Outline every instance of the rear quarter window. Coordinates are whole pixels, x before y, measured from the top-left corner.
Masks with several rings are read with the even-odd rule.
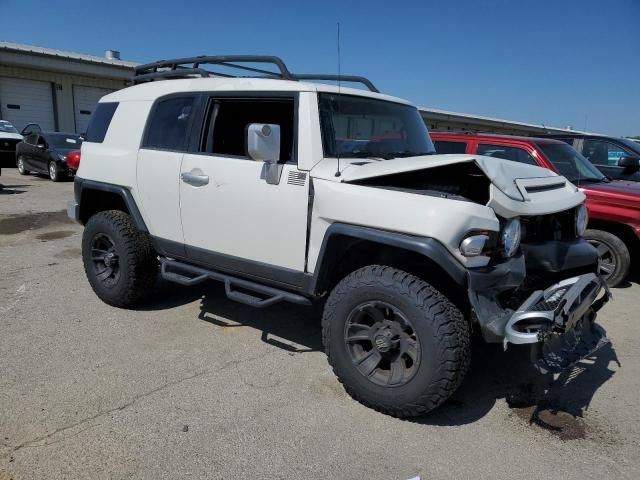
[[[145,137],[143,144],[144,148],[178,151],[185,151],[187,143],[187,136],[194,107],[195,98],[192,96],[187,97],[174,97],[159,101],[152,110],[148,119]]]
[[[98,104],[91,118],[86,132],[84,141],[88,142],[99,143],[103,142],[114,114],[118,106],[118,102],[107,102],[103,103],[98,103]]]

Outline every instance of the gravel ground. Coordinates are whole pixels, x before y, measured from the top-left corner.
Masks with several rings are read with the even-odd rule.
[[[0,480],[44,479],[311,478],[369,479],[520,478],[639,478],[640,376],[638,300],[640,289],[636,281],[614,291],[615,300],[604,308],[599,319],[614,343],[568,373],[555,377],[537,375],[529,364],[527,350],[480,347],[475,350],[469,377],[452,399],[434,413],[414,421],[402,421],[371,411],[350,399],[333,376],[322,351],[318,318],[303,308],[285,304],[259,311],[225,300],[222,287],[214,282],[192,290],[161,282],[153,299],[139,310],[118,310],[99,301],[86,282],[80,256],[81,227],[68,221],[63,210],[72,193],[72,182],[56,184],[36,176],[20,177],[14,169],[3,169],[0,183],[6,184],[0,198]]]

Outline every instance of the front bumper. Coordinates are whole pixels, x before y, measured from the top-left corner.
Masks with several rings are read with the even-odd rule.
[[[575,328],[586,315],[593,322],[596,313],[611,298],[611,294],[602,278],[592,272],[583,275],[564,280],[546,289],[533,292],[529,297],[510,318],[505,326],[504,339],[505,348],[508,343],[519,344],[529,344],[544,341],[550,333],[561,333]]]
[[[544,290],[535,291],[510,318],[505,328],[504,339],[505,350],[508,344],[532,344],[532,360],[535,367],[543,373],[558,373],[571,367],[581,360],[589,356],[610,342],[605,332],[595,321],[597,312],[610,300],[611,294],[601,277],[593,273],[589,273],[562,281]]]

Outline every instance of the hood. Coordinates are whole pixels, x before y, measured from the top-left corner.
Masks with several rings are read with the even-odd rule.
[[[589,183],[581,184],[581,189],[587,193],[594,192],[607,194],[622,195],[627,196],[640,197],[640,182],[627,181],[621,180],[613,180],[609,182]]]
[[[18,133],[2,132],[0,132],[0,140],[4,140],[8,139],[13,140],[17,140],[21,141],[23,140],[23,136]]]
[[[554,182],[568,181],[550,170],[544,168],[516,162],[489,157],[473,155],[430,155],[426,156],[402,158],[387,160],[356,159],[340,160],[340,176],[336,177],[337,163],[336,159],[327,159],[317,164],[312,171],[313,176],[330,180],[342,182],[352,182],[365,179],[462,163],[475,162],[496,188],[512,199],[522,201],[527,199],[526,189],[535,189],[537,184],[544,186]]]

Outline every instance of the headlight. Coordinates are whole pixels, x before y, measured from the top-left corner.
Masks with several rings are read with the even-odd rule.
[[[585,205],[581,204],[577,209],[576,214],[576,222],[575,229],[577,237],[582,237],[587,229],[588,219],[588,211]]]
[[[501,235],[501,244],[503,248],[503,256],[508,257],[512,257],[516,252],[520,243],[521,229],[520,221],[517,217],[508,221],[503,228]]]

